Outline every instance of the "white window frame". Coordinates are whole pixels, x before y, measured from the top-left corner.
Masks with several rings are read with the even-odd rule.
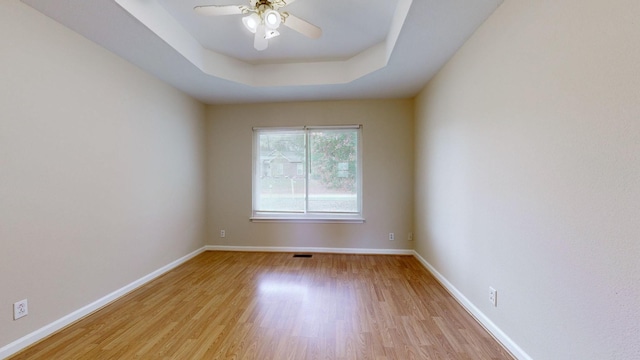
[[[361,223],[365,222],[363,214],[363,181],[362,162],[363,164],[362,147],[362,125],[342,125],[338,126],[315,126],[293,127],[253,127],[252,192],[252,213],[250,220],[254,222],[269,222],[274,221],[297,222],[329,222],[352,223]],[[357,162],[356,166],[357,212],[344,213],[334,212],[312,212],[308,211],[298,212],[268,212],[256,211],[257,191],[258,182],[256,176],[260,176],[259,171],[259,134],[266,131],[305,131],[307,138],[307,151],[305,152],[304,171],[307,185],[309,182],[309,150],[308,135],[309,131],[322,129],[331,130],[350,129],[357,130]],[[306,185],[306,193],[305,197],[308,198],[309,192]]]

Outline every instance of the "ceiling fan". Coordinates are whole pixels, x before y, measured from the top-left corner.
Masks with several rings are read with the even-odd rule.
[[[259,51],[265,50],[268,46],[268,39],[281,35],[277,29],[282,24],[310,38],[317,39],[322,35],[322,30],[318,27],[300,18],[286,12],[280,12],[279,9],[294,2],[296,0],[249,0],[249,6],[241,5],[207,5],[194,7],[195,11],[203,15],[212,16],[246,14],[242,19],[243,23],[248,30],[255,34],[254,39],[254,48]]]

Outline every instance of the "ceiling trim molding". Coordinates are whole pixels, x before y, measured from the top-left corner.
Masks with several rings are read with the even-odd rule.
[[[385,41],[371,47],[348,59],[340,61],[329,61],[271,64],[250,64],[241,60],[204,48],[191,34],[156,1],[128,0],[114,0],[117,4],[196,67],[207,75],[255,87],[344,84],[350,82],[387,66],[407,16],[413,0],[399,0],[391,25]]]

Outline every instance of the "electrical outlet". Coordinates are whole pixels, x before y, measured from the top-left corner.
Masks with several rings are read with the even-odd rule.
[[[414,233],[410,232],[408,234],[408,241],[413,241],[413,234]]]
[[[14,308],[14,320],[16,320],[25,316],[28,314],[28,303],[27,299],[25,299],[20,301],[13,304]]]
[[[220,230],[220,237],[223,238],[227,235],[226,234],[225,230]]]
[[[389,233],[389,239],[390,241],[394,241],[395,240],[395,236],[394,233]]]
[[[497,290],[491,287],[489,287],[489,299],[491,303],[492,303],[494,307],[497,307]]]

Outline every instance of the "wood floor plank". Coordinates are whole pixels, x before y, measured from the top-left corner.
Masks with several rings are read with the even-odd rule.
[[[206,252],[131,293],[15,355],[11,360],[28,359],[269,359],[277,360],[288,359],[513,359],[447,292],[412,256],[395,256],[328,254],[314,254],[312,258],[294,258],[288,253]]]

